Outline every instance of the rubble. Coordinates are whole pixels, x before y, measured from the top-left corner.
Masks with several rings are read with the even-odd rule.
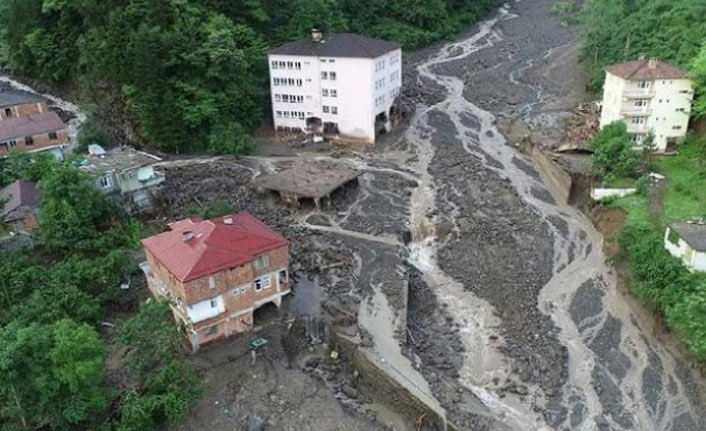
[[[600,104],[597,102],[588,102],[579,104],[572,110],[572,114],[567,123],[564,136],[561,144],[554,150],[557,152],[593,152],[590,148],[590,140],[599,129],[600,121]]]

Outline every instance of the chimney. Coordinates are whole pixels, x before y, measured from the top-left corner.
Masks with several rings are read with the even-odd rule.
[[[228,216],[223,219],[223,223],[227,225],[232,225],[234,222],[232,217],[230,216]]]
[[[650,59],[648,62],[648,68],[651,69],[656,69],[657,65],[657,60],[653,59]]]
[[[194,237],[194,235],[192,231],[186,231],[182,232],[182,238],[183,242],[187,242]]]
[[[312,41],[317,42],[322,42],[323,38],[323,32],[320,30],[316,28],[312,28],[314,29],[311,29],[311,35]]]

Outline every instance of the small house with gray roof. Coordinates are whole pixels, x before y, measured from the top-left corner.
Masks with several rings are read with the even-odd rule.
[[[309,37],[286,44],[272,50],[268,53],[274,126],[279,131],[325,135],[338,140],[374,143],[377,135],[390,129],[397,117],[398,111],[396,102],[401,88],[401,46],[396,43],[350,33],[327,33],[314,29]]]
[[[681,259],[686,267],[692,271],[706,272],[706,223],[702,220],[690,220],[671,223],[666,229],[664,241],[666,249],[674,256]]]
[[[165,175],[155,169],[154,164],[162,160],[158,157],[129,147],[120,147],[108,150],[103,149],[100,145],[93,144],[89,146],[89,153],[80,163],[80,168],[93,177],[95,186],[110,199],[129,213],[134,213],[152,210],[155,196],[160,186],[165,181]]]

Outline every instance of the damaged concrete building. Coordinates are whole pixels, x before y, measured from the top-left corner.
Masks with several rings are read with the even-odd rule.
[[[81,163],[80,168],[92,175],[97,188],[111,199],[115,203],[130,213],[142,212],[152,210],[156,192],[165,179],[165,175],[155,169],[154,164],[162,160],[159,157],[127,147],[120,147],[105,151],[100,145],[89,145],[89,153]]]
[[[203,344],[251,330],[254,326],[255,310],[269,304],[281,305],[282,297],[290,293],[289,264],[289,241],[245,211],[235,214],[204,221],[195,217],[171,223],[169,231],[142,240],[147,260],[141,266],[147,278],[149,289],[155,297],[169,299],[175,318],[185,326],[193,350],[197,350]]]
[[[277,130],[303,132],[319,135],[325,135],[335,139],[374,143],[378,133],[390,130],[399,110],[395,104],[402,85],[401,71],[402,57],[400,44],[348,33],[327,34],[315,29],[311,33],[311,37],[293,42],[271,50],[268,55],[274,125]]]
[[[307,164],[299,164],[275,174],[264,176],[256,182],[258,189],[275,193],[279,195],[283,202],[291,205],[298,206],[304,201],[312,202],[318,207],[329,200],[333,192],[357,180],[360,175],[359,171],[348,167],[342,166]]]

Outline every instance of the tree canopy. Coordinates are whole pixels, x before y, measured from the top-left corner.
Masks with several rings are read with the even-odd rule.
[[[694,63],[706,40],[706,2],[699,0],[610,0],[586,0],[582,14],[582,54],[590,69],[592,86],[597,90],[603,83],[602,69],[608,65],[636,59],[642,56],[657,58],[701,76],[704,72],[703,62]],[[697,106],[701,107],[694,114],[703,114],[704,96],[704,80],[697,77]]]
[[[207,150],[218,153],[243,153],[253,147],[248,133],[263,121],[268,107],[267,49],[306,36],[313,26],[329,31],[350,31],[400,42],[410,50],[448,36],[470,23],[497,0],[142,0],[6,0],[0,3],[0,62],[25,76],[41,80],[55,86],[78,87],[81,96],[118,109],[140,143],[166,151],[181,152]]]

